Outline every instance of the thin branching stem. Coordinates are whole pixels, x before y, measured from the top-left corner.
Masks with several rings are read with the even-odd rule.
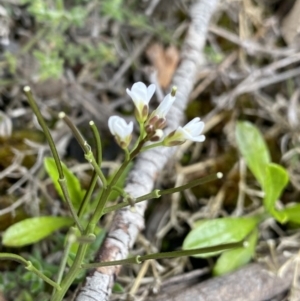
[[[243,247],[244,241],[239,242],[223,244],[215,246],[200,248],[188,250],[183,250],[168,252],[149,254],[141,256],[137,256],[121,260],[106,262],[84,264],[80,267],[83,269],[88,269],[107,266],[123,265],[128,264],[139,264],[146,260],[171,258],[187,256],[191,256],[208,253],[215,252],[224,251],[230,249]]]
[[[44,119],[33,97],[31,92],[31,88],[29,86],[25,86],[23,90],[33,111],[36,116],[41,127],[45,135],[52,153],[54,159],[58,170],[60,180],[64,178],[64,175],[62,167],[59,156],[52,137]]]
[[[64,197],[69,208],[72,216],[77,226],[82,233],[83,229],[80,223],[79,219],[77,215],[74,207],[70,199],[61,163],[55,144],[49,130],[43,117],[32,95],[31,90],[29,86],[25,86],[23,90],[34,113],[37,117],[39,123],[45,135],[51,150],[58,171],[59,177],[58,181],[63,193]]]
[[[42,279],[43,280],[52,286],[57,290],[60,291],[61,289],[61,287],[55,282],[46,276],[42,273],[35,267],[33,265],[31,261],[28,261],[24,258],[23,257],[16,254],[10,253],[0,253],[0,260],[10,260],[15,261],[19,263],[24,265],[26,269],[32,272]]]
[[[63,276],[63,275],[67,262],[67,261],[72,244],[76,241],[76,238],[75,233],[76,229],[72,228],[70,228],[70,230],[68,234],[67,233],[66,246],[65,244],[63,255],[60,263],[58,272],[57,277],[57,282],[59,286],[62,280]]]
[[[94,171],[90,183],[85,195],[78,212],[79,218],[81,218],[84,213],[87,206],[90,201],[91,197],[92,194],[95,188],[97,181],[97,174],[94,169]],[[102,161],[102,148],[100,135],[98,130],[94,122],[90,120],[90,126],[92,130],[95,143],[96,147],[96,160],[99,167],[101,167]]]
[[[218,174],[213,174],[203,178],[192,181],[184,185],[164,190],[159,190],[157,189],[153,191],[152,192],[137,198],[134,201],[134,203],[138,203],[146,200],[158,198],[163,195],[171,194],[177,192],[183,191],[190,188],[218,179],[222,178],[222,173],[216,173]],[[121,209],[130,205],[132,204],[130,202],[125,200],[124,202],[111,206],[105,208],[103,211],[104,214]]]
[[[85,154],[85,158],[92,166],[102,182],[104,188],[105,187],[107,186],[107,182],[105,177],[102,172],[100,167],[96,161],[94,156],[91,150],[91,148],[87,142],[83,137],[77,128],[70,119],[64,112],[60,112],[59,114],[59,118],[63,119],[70,129],[75,137],[77,141],[83,150]],[[96,127],[92,127],[94,134],[94,130],[97,132]],[[100,147],[99,150],[101,147],[101,143],[100,146],[99,146],[99,142],[95,142],[97,143],[97,147]]]

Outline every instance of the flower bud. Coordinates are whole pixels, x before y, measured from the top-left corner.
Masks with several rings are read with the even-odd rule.
[[[135,115],[138,122],[143,122],[147,119],[149,111],[149,107],[148,104],[153,95],[155,91],[156,87],[153,83],[148,88],[144,83],[140,82],[136,82],[132,87],[131,90],[127,89],[126,91],[129,96],[131,97],[134,103],[135,107]]]
[[[133,126],[133,122],[131,121],[128,125],[124,119],[118,116],[111,116],[108,121],[109,130],[115,138],[117,142],[120,146],[121,148],[126,149],[129,145],[131,141],[132,137]]]

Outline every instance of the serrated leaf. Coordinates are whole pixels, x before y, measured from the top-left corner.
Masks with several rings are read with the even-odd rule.
[[[247,246],[226,251],[221,254],[216,263],[213,270],[213,275],[222,275],[230,272],[235,270],[249,262],[253,256],[255,252],[255,248],[257,243],[258,234],[258,230],[256,228],[251,234],[247,240]]]
[[[238,122],[236,128],[236,139],[239,150],[245,160],[247,165],[259,183],[263,186],[265,175],[265,169],[267,164],[271,162],[269,151],[263,137],[258,129],[252,123],[248,122]]]
[[[4,233],[2,242],[4,246],[15,247],[20,247],[34,243],[46,237],[55,231],[59,229],[64,227],[71,226],[74,222],[71,218],[65,217],[59,217],[45,216],[43,217],[38,217],[30,218],[26,219],[14,224],[7,229]]]
[[[81,203],[84,196],[85,191],[81,189],[80,181],[78,179],[67,167],[63,162],[61,162],[63,170],[64,175],[66,180],[66,184],[68,189],[70,199],[75,209],[79,209]],[[53,183],[57,192],[63,201],[64,199],[65,201],[62,190],[58,181],[59,177],[59,176],[55,162],[55,161],[52,157],[48,157],[44,159],[44,164],[45,168]]]
[[[279,211],[285,216],[286,220],[286,222],[291,222],[295,223],[300,224],[300,204],[296,204],[296,205],[291,206],[284,209],[285,210]]]
[[[187,250],[192,249],[215,246],[227,243],[232,243],[242,241],[254,228],[257,224],[259,220],[255,217],[249,218],[235,218],[229,217],[227,218],[221,218],[212,220],[208,220],[202,223],[199,223],[186,237],[183,244],[183,249]],[[204,258],[213,256],[224,251],[219,251],[217,252],[212,252],[198,255],[194,256]]]
[[[277,164],[271,163],[266,166],[266,175],[263,187],[265,195],[263,202],[266,210],[271,214],[272,214],[275,219],[282,223],[286,221],[286,217],[283,211],[277,211],[275,208],[275,204],[277,200],[288,183],[289,179],[288,173],[284,168]]]

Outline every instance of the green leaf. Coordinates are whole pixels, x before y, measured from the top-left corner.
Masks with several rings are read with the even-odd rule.
[[[217,276],[225,274],[235,270],[249,262],[253,256],[255,252],[255,248],[257,243],[258,234],[258,230],[256,228],[251,234],[247,240],[247,246],[226,251],[221,254],[216,263],[213,270],[213,274]]]
[[[270,163],[266,168],[266,174],[265,181],[263,186],[265,195],[263,202],[266,211],[273,215],[275,219],[282,223],[286,221],[286,216],[283,211],[277,211],[275,208],[275,203],[282,193],[283,189],[285,188],[289,180],[288,174],[286,170],[278,164]]]
[[[297,204],[290,207],[288,207],[281,211],[278,212],[282,213],[285,216],[286,220],[286,222],[291,222],[295,223],[300,224],[300,204]]]
[[[124,287],[119,283],[115,282],[112,289],[113,293],[124,293],[125,291]]]
[[[230,217],[226,218],[222,218],[211,220],[207,220],[202,223],[197,223],[197,227],[190,231],[190,232],[186,237],[183,244],[183,249],[187,250],[192,249],[215,246],[227,243],[232,243],[241,241],[252,231],[259,221],[258,218],[253,217],[251,218],[235,218]],[[204,258],[213,256],[224,251],[219,251],[217,252],[213,252],[201,254],[194,256]]]
[[[249,122],[238,122],[236,128],[236,139],[239,150],[244,158],[249,168],[254,175],[258,182],[263,186],[265,175],[265,169],[268,163],[270,163],[270,155],[266,144],[259,130],[254,125]]]
[[[63,162],[61,162],[63,170],[64,175],[65,177],[70,199],[75,209],[79,209],[82,200],[84,196],[85,191],[81,189],[80,182],[76,176],[69,170]],[[61,199],[65,200],[63,194],[62,190],[58,181],[59,180],[59,176],[55,162],[55,161],[52,157],[48,157],[44,159],[44,165],[47,172],[50,177],[51,178],[56,190],[61,198]]]
[[[63,227],[71,226],[74,222],[71,218],[65,217],[59,217],[46,216],[42,217],[29,218],[14,224],[7,229],[4,234],[2,243],[6,246],[13,247],[20,247],[34,243],[46,237],[55,231]]]

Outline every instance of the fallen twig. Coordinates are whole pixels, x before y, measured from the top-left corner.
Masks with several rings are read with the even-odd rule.
[[[219,277],[213,278],[188,288],[180,288],[182,289],[161,295],[147,299],[150,301],[158,301],[162,300],[167,301],[188,301],[192,300],[197,301],[257,301],[269,300],[282,293],[288,290],[292,284],[295,267],[294,261],[290,261],[282,273],[277,273],[268,269],[265,264],[259,264],[257,263],[248,265],[230,274]]]

